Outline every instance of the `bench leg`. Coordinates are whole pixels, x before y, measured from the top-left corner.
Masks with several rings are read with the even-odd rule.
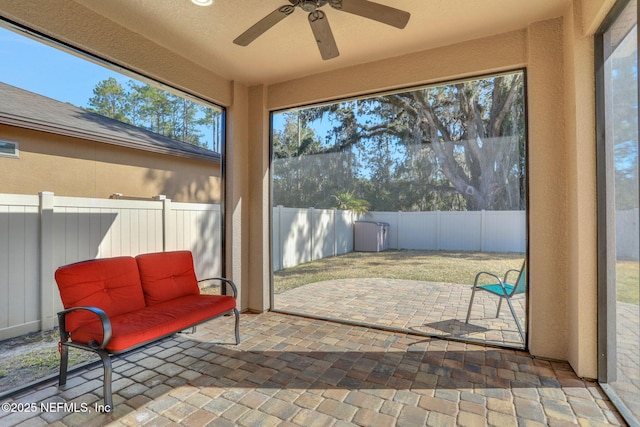
[[[240,344],[240,340],[239,323],[240,317],[239,312],[236,307],[235,309],[234,307],[235,325],[235,333],[236,345]]]
[[[101,358],[104,367],[103,390],[105,409],[106,412],[111,412],[113,409],[112,386],[112,370],[111,359],[108,353],[104,351],[97,351]]]
[[[104,370],[103,386],[104,402],[104,410],[110,413],[113,409],[112,386],[112,370],[111,359],[108,353],[102,350],[90,350],[96,352],[101,358]],[[66,385],[68,368],[68,359],[69,351],[68,346],[63,343],[60,347],[60,355],[61,357],[60,362],[59,385],[61,387]]]
[[[59,383],[60,387],[65,385],[67,380],[68,360],[68,347],[64,344],[60,344],[60,360]]]

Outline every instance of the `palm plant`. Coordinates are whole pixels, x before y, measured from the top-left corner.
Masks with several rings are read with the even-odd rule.
[[[366,215],[369,214],[370,203],[363,199],[359,199],[355,197],[353,191],[346,191],[332,196],[336,201],[336,206],[338,209],[349,210],[357,214],[362,214]]]

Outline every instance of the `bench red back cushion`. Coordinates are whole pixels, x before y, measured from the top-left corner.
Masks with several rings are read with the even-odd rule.
[[[175,251],[173,252],[162,252],[138,255],[136,258],[145,299],[147,306],[153,305],[188,295],[198,295],[200,291],[195,273],[192,255],[190,251]]]
[[[126,256],[104,259],[98,259],[81,262],[60,267],[55,273],[55,277],[63,304],[65,309],[80,306],[92,306],[102,309],[110,317],[144,308],[145,303],[135,258]],[[66,330],[71,332],[81,325],[98,320],[96,315],[84,310],[79,310],[66,315]]]

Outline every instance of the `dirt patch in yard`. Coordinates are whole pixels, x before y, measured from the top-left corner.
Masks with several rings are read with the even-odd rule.
[[[4,394],[39,380],[58,374],[60,358],[58,351],[59,334],[57,329],[47,331],[32,333],[0,342],[0,394]],[[69,363],[70,369],[75,365],[95,359],[100,360],[91,353],[71,348],[69,354]]]

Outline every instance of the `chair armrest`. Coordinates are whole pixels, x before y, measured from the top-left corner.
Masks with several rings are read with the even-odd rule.
[[[233,281],[229,279],[217,277],[215,278],[209,278],[198,280],[198,283],[205,281],[216,280],[223,282],[230,286],[233,292],[233,295],[234,299],[237,299],[237,288]],[[226,295],[225,289],[221,287],[222,295]]]
[[[507,291],[504,285],[503,279],[498,276],[495,274],[487,272],[479,272],[476,276],[474,282],[473,288],[474,286],[474,288],[478,286],[478,281],[482,274],[483,275],[487,275],[492,277],[496,279],[502,288],[504,295],[508,295]]]
[[[510,269],[506,271],[504,275],[504,283],[509,283],[507,279],[509,279],[508,278],[509,273],[515,272],[518,274],[520,274],[521,270],[517,269]],[[515,283],[514,284],[515,286]]]
[[[96,348],[104,349],[110,340],[112,335],[112,328],[110,320],[106,313],[101,308],[86,306],[80,306],[67,309],[57,313],[60,332],[62,342],[66,342],[68,339],[70,334],[66,330],[66,323],[65,318],[68,313],[79,310],[84,310],[89,311],[97,315],[102,325],[103,331],[103,339],[101,344]]]
[[[498,276],[492,273],[488,272],[480,272],[475,276],[474,285],[475,286],[476,286],[480,277],[483,275],[487,275],[492,277],[496,279],[498,282],[502,283],[502,279]]]

